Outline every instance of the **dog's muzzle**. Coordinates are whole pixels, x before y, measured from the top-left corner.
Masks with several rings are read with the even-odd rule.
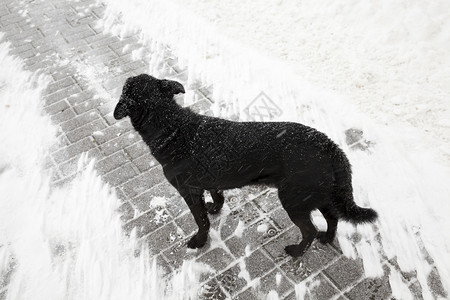
[[[127,116],[128,114],[128,104],[127,106],[128,99],[122,96],[121,96],[119,101],[115,108],[113,115],[116,120],[119,120]]]

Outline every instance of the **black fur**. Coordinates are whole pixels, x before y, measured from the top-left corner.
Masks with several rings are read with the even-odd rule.
[[[251,184],[271,184],[278,188],[278,192],[281,203],[291,219],[301,229],[302,239],[301,244],[286,246],[286,252],[293,256],[301,256],[316,237],[326,244],[334,239],[339,218],[355,223],[372,222],[378,217],[375,210],[357,207],[353,200],[350,163],[342,150],[324,134],[314,129],[301,124],[287,122],[236,122],[200,115],[177,105],[173,98],[173,94],[184,93],[184,89],[179,82],[157,79],[145,74],[127,79],[122,94],[114,112],[114,118],[119,119],[129,116],[134,127],[148,145],[153,155],[161,164],[167,180],[177,189],[188,205],[199,228],[198,232],[188,243],[188,247],[195,248],[203,246],[206,242],[210,224],[206,213],[218,213],[224,202],[222,190],[240,187]],[[310,212],[315,209],[319,209],[327,220],[328,228],[326,232],[318,232],[310,220]],[[214,203],[204,204],[203,194],[206,189],[211,193]]]

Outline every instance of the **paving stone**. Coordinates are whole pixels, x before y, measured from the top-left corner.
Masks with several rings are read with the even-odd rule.
[[[305,296],[305,300],[326,300],[331,299],[339,293],[339,292],[326,278],[326,277],[321,274],[319,274],[310,281],[308,288],[308,292]],[[365,298],[359,298],[362,299],[367,299]]]
[[[247,203],[242,206],[235,208],[228,214],[225,222],[222,228],[221,235],[222,239],[226,239],[229,236],[234,233],[239,223],[244,224],[240,226],[248,227],[252,223],[258,218],[260,217],[259,211],[250,203]]]
[[[60,101],[55,103],[49,106],[45,107],[45,111],[50,115],[52,116],[65,110],[70,108],[70,106],[66,100],[62,100]]]
[[[58,150],[52,154],[53,157],[56,163],[61,163],[65,161],[69,158],[76,156],[91,149],[95,148],[96,145],[92,142],[92,140],[88,137],[68,146],[65,148]]]
[[[448,295],[443,286],[437,269],[435,266],[430,273],[427,279],[427,282],[432,292],[434,297],[439,298],[447,298]]]
[[[150,188],[142,194],[132,199],[131,201],[136,207],[139,211],[144,212],[151,209],[151,200],[155,197],[160,197],[164,198],[166,202],[165,205],[170,212],[172,216],[177,216],[183,211],[187,209],[186,205],[183,206],[184,202],[178,194],[178,193],[168,182],[164,181],[163,182],[154,186]],[[180,198],[179,200],[173,199],[177,197]]]
[[[268,192],[263,194],[256,197],[253,201],[256,205],[258,207],[263,211],[266,213],[268,213],[272,211],[276,208],[282,207],[281,206],[280,201],[275,191],[270,191]]]
[[[99,119],[97,119],[90,123],[84,125],[78,128],[66,133],[67,138],[72,142],[75,142],[81,139],[89,136],[93,136],[97,139],[94,133],[104,129],[106,126],[103,120]]]
[[[8,261],[6,261],[6,256],[4,262],[5,264],[2,268],[0,275],[0,290],[6,288],[10,281],[12,275],[16,266],[16,262],[14,257],[10,255],[8,255]]]
[[[67,100],[72,106],[76,106],[79,104],[83,103],[88,100],[93,98],[95,96],[93,92],[91,91],[82,91],[68,96],[67,99]],[[76,78],[76,81],[79,82],[78,78]]]
[[[129,162],[129,161],[123,151],[119,151],[101,160],[96,163],[96,167],[100,174],[105,174]]]
[[[301,257],[295,258],[289,258],[286,263],[281,265],[281,269],[285,272],[287,276],[295,282],[298,283],[302,281],[311,275],[323,269],[327,265],[337,258],[338,255],[334,249],[328,245],[324,245],[317,241],[315,241],[307,251]]]
[[[51,117],[52,122],[59,124],[66,122],[71,119],[72,119],[77,116],[71,108],[66,108],[68,109],[63,109],[62,111],[58,112],[52,116]]]
[[[136,227],[136,233],[138,238],[146,235],[152,232],[170,222],[172,219],[171,217],[165,209],[154,209],[145,213],[137,218],[130,221],[124,225],[125,232],[130,233]]]
[[[103,104],[104,100],[100,98],[92,98],[73,106],[73,108],[78,115],[85,113],[87,111],[97,108]]]
[[[202,262],[212,267],[214,270],[219,271],[224,269],[232,263],[233,259],[224,249],[220,248],[215,248],[207,252],[199,258],[196,260]]]
[[[106,157],[113,153],[123,149],[141,139],[138,135],[130,131],[114,139],[107,141],[104,143],[100,145],[100,148]]]
[[[138,158],[133,160],[133,162],[141,172],[144,172],[160,164],[159,163],[150,153],[148,153]]]
[[[228,298],[226,295],[215,280],[210,280],[199,290],[198,299],[205,300],[223,300]]]
[[[274,227],[266,218],[260,221],[247,227],[248,228],[242,232],[242,237],[233,236],[226,241],[226,245],[230,248],[230,250],[236,257],[240,257],[246,254],[246,248],[248,247],[252,250],[261,247],[265,243],[278,234],[278,233]]]
[[[104,175],[104,180],[113,186],[118,186],[125,182],[127,182],[138,174],[132,164],[133,163],[128,163],[123,165]]]
[[[0,292],[0,300],[6,300],[7,294],[7,289],[6,289]]]
[[[198,231],[198,227],[193,216],[190,212],[189,210],[185,213],[175,219],[175,223],[182,229],[186,236],[188,236],[192,235]]]
[[[149,188],[158,184],[164,180],[161,168],[155,167],[131,180],[123,185],[123,190],[126,195],[130,199],[144,192]]]
[[[79,156],[74,156],[76,157],[71,157],[69,160],[59,164],[58,167],[59,172],[62,178],[64,178],[73,174],[77,172],[77,171]],[[89,158],[98,158],[102,157],[100,152],[97,148],[94,148],[87,151],[87,154]]]
[[[411,292],[411,293],[415,300],[421,300],[425,299],[423,297],[421,284],[416,280],[413,280],[409,286],[410,287],[408,287]]]
[[[100,119],[100,115],[94,110],[85,113],[81,115],[76,116],[69,120],[60,124],[61,127],[65,132],[69,132],[85,125],[94,121],[95,120]]]
[[[152,233],[148,235],[145,239],[147,241],[150,251],[154,254],[160,253],[163,250],[170,247],[183,240],[183,235],[179,234],[179,229],[175,226],[173,222],[166,225]]]
[[[255,251],[249,256],[244,259],[246,266],[246,268],[249,273],[252,280],[256,278],[261,277],[275,267],[275,265],[272,260],[271,260],[258,249],[258,250]]]
[[[135,212],[134,209],[131,204],[127,201],[123,203],[122,204],[118,210],[121,215],[120,217],[122,221],[123,222],[127,222],[133,219],[134,217]]]
[[[257,290],[266,295],[272,290],[276,291],[279,296],[283,295],[295,288],[285,275],[283,275],[283,272],[277,268],[264,276],[260,280],[260,284]]]
[[[138,142],[126,148],[125,147],[125,151],[132,159],[136,159],[146,154],[150,153],[150,150],[143,140],[139,140]]]
[[[106,129],[98,130],[100,131],[96,136],[95,138],[98,144],[102,144],[113,139],[122,135],[129,134],[128,138],[133,138],[136,133],[131,131],[132,130],[131,126],[129,122],[125,120],[125,121],[120,122],[115,124],[115,125],[107,127]]]
[[[261,295],[260,295],[252,288],[248,288],[243,292],[238,295],[233,299],[238,300],[259,300],[261,299]]]
[[[53,83],[50,83],[47,87],[46,92],[49,94],[51,94],[66,88],[72,85],[74,85],[75,82],[73,78],[69,76],[62,79]]]
[[[291,227],[293,224],[284,208],[277,208],[279,209],[275,209],[271,214],[270,212],[270,219],[274,221],[278,228],[283,229],[285,229]]]
[[[364,276],[364,270],[361,259],[352,259],[342,256],[339,259],[326,269],[324,271],[325,275],[338,287],[343,290],[352,285]]]
[[[183,239],[176,243],[175,245],[163,252],[163,254],[167,261],[170,266],[175,270],[179,269],[186,260],[192,259],[198,256],[197,252],[198,251],[187,248],[187,241],[190,239]]]
[[[241,270],[238,264],[235,264],[223,272],[216,276],[216,279],[220,285],[229,295],[234,296],[240,292],[246,287],[247,283],[245,279],[239,276]]]
[[[372,299],[389,299],[392,292],[390,287],[388,275],[389,271],[385,266],[385,275],[381,278],[367,278],[362,281],[345,294],[350,300],[365,299],[369,294]]]

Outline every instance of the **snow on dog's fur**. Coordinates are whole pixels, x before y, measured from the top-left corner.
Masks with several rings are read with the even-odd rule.
[[[202,247],[206,242],[210,224],[206,213],[217,213],[222,207],[224,200],[221,190],[236,188],[251,184],[271,184],[278,188],[278,194],[282,205],[291,219],[301,230],[302,240],[300,244],[287,246],[285,251],[292,256],[301,256],[316,238],[325,243],[331,242],[335,236],[338,219],[342,218],[355,224],[374,221],[377,216],[375,210],[358,207],[354,202],[351,180],[351,166],[343,151],[323,133],[302,124],[287,122],[236,122],[200,115],[177,105],[172,96],[185,92],[183,86],[175,81],[158,79],[145,74],[127,79],[120,98],[114,112],[114,118],[119,119],[129,116],[132,124],[148,145],[153,155],[162,165],[164,174],[169,182],[176,188],[189,207],[199,228],[198,232],[188,243],[188,247],[195,248]],[[327,220],[328,228],[326,232],[318,232],[310,219],[310,212],[318,208]],[[203,194],[206,189],[210,192],[214,202],[205,204]]]

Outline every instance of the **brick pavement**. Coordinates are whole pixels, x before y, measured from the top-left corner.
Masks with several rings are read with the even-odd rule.
[[[112,111],[124,81],[127,77],[147,71],[148,63],[145,59],[133,59],[132,50],[146,48],[133,36],[123,39],[105,33],[96,26],[104,11],[104,7],[92,0],[78,1],[57,0],[43,1],[17,1],[1,0],[0,5],[0,31],[11,44],[11,53],[24,59],[27,69],[51,75],[52,80],[47,89],[45,99],[45,110],[60,127],[60,143],[52,151],[47,166],[55,170],[53,179],[55,184],[62,184],[71,180],[76,170],[76,162],[80,154],[85,152],[97,159],[96,168],[106,182],[115,187],[123,204],[120,209],[125,232],[137,228],[137,235],[147,243],[168,275],[178,269],[185,258],[196,257],[198,261],[211,265],[217,271],[205,277],[201,297],[205,299],[261,299],[271,290],[275,290],[284,299],[295,299],[294,285],[304,282],[311,286],[320,282],[310,299],[366,299],[369,292],[373,299],[390,299],[391,291],[388,276],[391,267],[397,268],[395,261],[384,261],[385,276],[381,278],[365,278],[361,261],[345,258],[336,242],[332,246],[316,243],[302,258],[293,259],[284,255],[284,246],[299,239],[301,234],[288,219],[273,190],[261,187],[250,187],[226,193],[226,203],[229,210],[211,218],[212,227],[211,238],[206,246],[194,253],[186,250],[185,243],[196,230],[194,221],[183,201],[164,179],[160,167],[138,135],[133,131],[128,120],[117,122],[112,116]],[[210,107],[214,100],[209,88],[197,82],[193,110],[211,114]],[[186,84],[187,72],[179,67],[175,58],[168,52],[167,58],[160,66],[161,72]],[[402,274],[406,283],[417,299],[422,299],[420,285],[415,274]],[[435,296],[446,296],[435,270],[428,281]],[[0,275],[0,300],[6,296],[8,282],[14,266],[13,260],[8,272]],[[166,207],[150,207],[149,200],[156,196],[162,196],[169,199]],[[241,236],[234,231],[238,225],[245,228]],[[211,247],[211,239],[219,241],[222,247]],[[249,276],[239,276],[245,264]],[[260,285],[253,285],[259,279]]]

